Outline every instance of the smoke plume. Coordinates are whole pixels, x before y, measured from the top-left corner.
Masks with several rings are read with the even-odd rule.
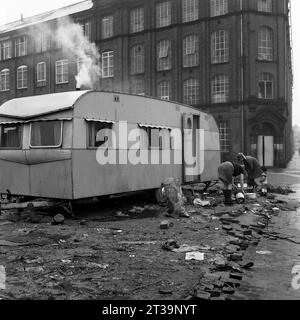
[[[79,60],[79,69],[77,75],[75,76],[77,85],[76,87],[82,87],[91,89],[95,87],[101,75],[100,56],[97,48],[95,44],[89,41],[89,39],[85,36],[81,25],[75,23],[68,18],[64,18],[59,24],[57,30],[55,34],[55,41],[62,44],[63,50],[72,56]]]

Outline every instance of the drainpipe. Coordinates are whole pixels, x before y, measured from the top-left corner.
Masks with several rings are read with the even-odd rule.
[[[240,0],[240,47],[241,67],[241,74],[240,72],[241,77],[240,81],[241,85],[241,94],[240,98],[241,104],[241,132],[242,150],[243,154],[245,152],[244,137],[244,60],[243,53],[244,55],[243,35],[243,0]]]

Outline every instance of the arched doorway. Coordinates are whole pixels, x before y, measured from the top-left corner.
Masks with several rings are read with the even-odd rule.
[[[263,122],[254,126],[252,132],[256,140],[256,149],[257,157],[261,165],[263,165],[267,167],[273,167],[274,165],[274,148],[275,132],[274,128],[272,124],[267,122]]]

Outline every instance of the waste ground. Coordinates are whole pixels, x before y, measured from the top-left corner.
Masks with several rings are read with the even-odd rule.
[[[15,210],[3,211],[0,217],[0,264],[6,271],[5,288],[0,290],[0,298],[5,300],[18,299],[148,299],[190,299],[221,300],[233,298],[242,280],[253,267],[253,261],[248,260],[246,253],[258,247],[262,238],[277,239],[276,232],[269,232],[267,227],[272,218],[295,210],[299,203],[269,192],[268,197],[259,197],[255,200],[247,200],[245,204],[235,204],[230,207],[223,206],[223,197],[218,190],[212,190],[206,195],[194,194],[210,203],[205,207],[193,205],[193,196],[185,206],[190,218],[169,216],[166,206],[156,204],[139,196],[123,200],[116,198],[110,200],[108,204],[86,205],[76,208],[76,218],[67,217],[62,225],[53,225],[50,213],[26,211],[19,213]],[[283,194],[285,189],[273,190]]]

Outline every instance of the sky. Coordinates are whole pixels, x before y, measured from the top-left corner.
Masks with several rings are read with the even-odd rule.
[[[79,2],[79,0],[0,0],[0,25],[20,19],[21,14],[23,14],[24,18],[37,14]],[[293,41],[293,48],[294,80],[293,110],[293,124],[300,126],[300,59],[296,59],[295,57],[300,56],[300,36],[296,38],[296,31],[300,32],[300,0],[291,0],[292,13]]]

